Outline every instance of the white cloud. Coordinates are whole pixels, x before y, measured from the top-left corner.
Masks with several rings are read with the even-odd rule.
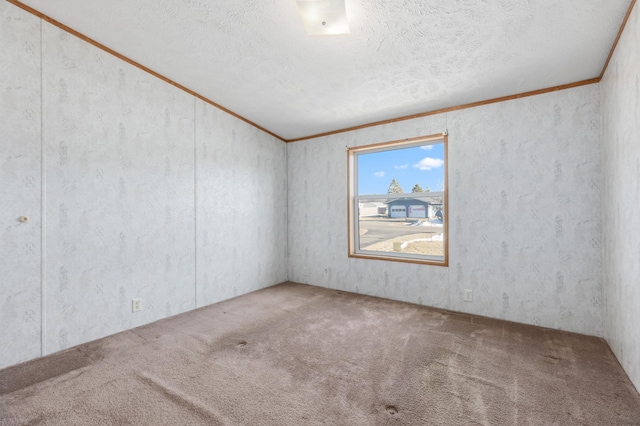
[[[422,170],[426,170],[426,171],[441,167],[444,165],[444,160],[435,158],[426,157],[412,167]]]
[[[427,145],[419,147],[423,150],[430,150],[432,149],[434,145]]]
[[[376,172],[375,171],[374,176],[379,177],[383,177],[385,176],[385,172],[383,171],[378,171],[380,172]]]
[[[409,164],[405,164],[403,165],[397,165],[393,167],[396,169],[407,169],[409,166]]]

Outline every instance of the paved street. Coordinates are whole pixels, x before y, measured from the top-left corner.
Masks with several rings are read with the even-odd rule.
[[[407,224],[415,221],[419,219],[398,219],[380,218],[377,217],[373,218],[360,218],[360,229],[367,229],[366,233],[360,236],[360,246],[364,248],[372,244],[384,241],[401,236],[420,233],[429,233],[433,235],[441,234],[443,231],[443,226],[408,226]]]

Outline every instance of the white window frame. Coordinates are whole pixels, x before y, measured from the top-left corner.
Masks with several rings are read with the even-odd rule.
[[[348,148],[348,239],[348,257],[414,263],[442,266],[448,266],[449,225],[448,214],[449,209],[448,200],[448,134],[444,133],[356,147]],[[388,252],[364,250],[359,248],[359,221],[358,208],[359,204],[384,199],[392,200],[401,198],[426,199],[435,197],[441,199],[443,204],[443,232],[444,256],[434,256],[397,252]],[[444,191],[438,192],[396,194],[358,195],[358,181],[357,159],[358,155],[413,147],[443,143],[444,147]]]

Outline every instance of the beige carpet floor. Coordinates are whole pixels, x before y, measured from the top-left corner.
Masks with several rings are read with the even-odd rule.
[[[59,425],[418,425],[640,425],[640,397],[603,339],[451,312],[293,283],[286,283],[122,333],[0,371],[0,424]]]

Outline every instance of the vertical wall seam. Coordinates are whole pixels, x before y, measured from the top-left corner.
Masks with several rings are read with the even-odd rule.
[[[194,178],[194,229],[193,233],[194,241],[194,308],[198,308],[198,296],[197,292],[198,274],[198,253],[197,230],[198,203],[197,196],[197,122],[197,98],[193,96],[193,152],[194,164],[193,168]]]
[[[288,185],[289,179],[288,158],[289,160],[288,148],[288,144],[284,143],[285,171],[285,177],[284,175],[285,183],[284,187],[285,195],[285,204],[286,208],[284,209],[285,221],[285,236],[286,234],[284,252],[285,250],[285,266],[286,280],[289,281],[290,279],[289,238],[289,187]]]
[[[41,211],[40,217],[41,263],[40,267],[41,271],[41,356],[45,356],[47,352],[46,345],[46,315],[47,311],[46,296],[46,153],[45,140],[44,95],[44,50],[43,21],[40,19],[40,132],[41,154]]]
[[[600,210],[599,215],[600,261],[599,275],[601,304],[600,308],[601,324],[601,335],[606,342],[606,327],[607,305],[605,300],[604,279],[605,251],[604,218],[605,206],[604,202],[605,174],[604,165],[605,161],[604,156],[605,149],[603,145],[605,134],[604,123],[603,106],[604,98],[603,100],[602,75],[601,80],[597,85],[598,113],[599,120],[598,145],[600,150],[599,157],[599,169],[600,173],[599,192],[599,206]]]

